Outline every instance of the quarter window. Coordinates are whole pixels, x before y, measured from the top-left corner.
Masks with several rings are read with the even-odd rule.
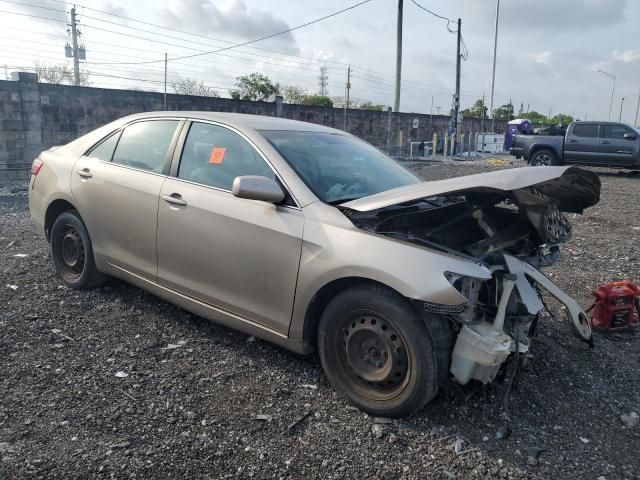
[[[113,162],[119,164],[150,171],[161,173],[167,158],[167,154],[179,122],[178,120],[155,120],[135,123],[125,128],[117,145],[113,158]]]
[[[112,135],[94,148],[87,156],[91,158],[96,158],[103,161],[110,162],[112,158],[114,150],[120,136],[119,132]]]
[[[622,126],[618,125],[602,125],[601,130],[601,138],[618,139],[624,139],[624,135],[627,133],[630,133],[630,130]]]
[[[593,138],[597,137],[598,133],[598,124],[589,124],[579,123],[574,126],[572,134],[578,137]]]
[[[191,126],[183,148],[178,174],[179,178],[210,186],[227,190],[231,190],[234,179],[238,176],[249,175],[258,175],[274,179],[274,174],[270,167],[251,145],[239,135],[229,129],[216,125],[194,122]]]

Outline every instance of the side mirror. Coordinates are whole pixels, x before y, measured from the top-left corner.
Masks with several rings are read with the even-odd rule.
[[[633,133],[629,132],[628,132],[624,134],[623,138],[629,140],[635,140],[637,137],[637,135]]]
[[[261,176],[246,175],[248,176],[239,176],[234,179],[232,187],[232,192],[235,197],[267,202],[276,204],[282,202],[286,196],[279,184],[272,179]]]

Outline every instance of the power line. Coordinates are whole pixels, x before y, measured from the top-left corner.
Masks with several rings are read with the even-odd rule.
[[[291,57],[301,58],[309,60],[313,62],[323,63],[328,62],[343,65],[349,65],[345,62],[341,62],[330,60],[324,60],[320,61],[312,58],[298,55],[291,55],[260,48],[256,47],[246,47],[252,49],[261,50]],[[116,17],[151,25],[170,30],[180,32],[181,31],[134,19],[114,14],[112,14],[88,7],[81,6],[84,8],[114,16]],[[89,26],[89,27],[109,33],[113,33],[138,39],[158,43],[162,43],[157,40],[146,38],[106,29],[100,29],[99,27]],[[394,76],[363,67],[355,65],[355,68],[362,70],[370,74],[374,74],[380,77],[394,78]],[[403,79],[401,84],[409,84],[424,85],[424,83],[412,80]],[[172,44],[165,42],[168,46],[174,46],[178,48],[186,49],[190,47]],[[22,29],[14,28],[17,30],[33,33],[42,33],[40,32],[28,29]],[[267,58],[269,57],[243,51],[242,53]],[[126,62],[101,62],[104,64],[125,64]],[[143,51],[147,52],[150,50],[144,49],[137,49],[132,47],[128,47],[126,49]],[[191,34],[185,32],[181,32],[187,34],[206,38],[210,38],[203,35]],[[37,18],[59,21],[60,20],[43,17],[34,16]],[[128,62],[130,64],[136,64],[151,63],[153,62]],[[120,46],[111,44],[102,43],[100,44],[114,46],[120,48],[124,48]],[[121,28],[134,28],[129,26],[118,24]],[[31,16],[29,15],[16,12],[10,12],[18,15],[22,15]],[[245,61],[254,61],[249,59],[245,59],[241,57],[236,57]],[[52,0],[61,3],[68,3],[61,0]],[[329,69],[338,70],[337,67],[328,67]],[[180,39],[184,42],[191,42],[187,39]],[[158,35],[164,35],[159,33],[149,32]],[[207,53],[200,49],[203,55]],[[163,60],[159,60],[155,63],[163,62]],[[226,55],[232,58],[237,58],[230,55]],[[223,42],[230,43],[223,40],[218,40]],[[99,62],[91,62],[90,63],[96,64]],[[275,66],[280,66],[279,64],[273,64]],[[308,63],[308,65],[313,65],[313,63]],[[267,63],[269,62],[262,61],[262,63]],[[156,51],[156,53],[165,53]],[[1,1],[9,1],[7,0],[0,0]],[[123,54],[120,56],[127,56]],[[218,55],[225,56],[223,54]]]
[[[10,14],[35,18],[48,20],[67,24],[67,20],[56,19],[48,17],[46,17],[30,14],[19,12],[10,11],[4,10],[0,10],[0,13],[3,13]]]
[[[455,21],[439,14],[421,5],[414,0],[411,0],[413,4],[430,14],[436,17],[444,20],[447,21],[447,28],[449,24],[450,23],[455,23]]]
[[[66,11],[62,9],[58,9],[34,4],[27,3],[14,1],[12,0],[0,0],[1,1],[5,3],[31,7],[46,10],[52,11],[61,12],[66,14]]]
[[[271,38],[303,28],[322,21],[348,11],[370,2],[373,0],[364,0],[360,2],[343,9],[294,27],[292,27],[282,31],[267,35],[245,42],[214,50],[194,54],[171,58],[170,61],[192,58],[228,50],[248,45]],[[154,61],[138,62],[119,62],[120,64],[131,63],[139,64],[146,63],[155,63],[162,62],[165,60],[152,60]]]

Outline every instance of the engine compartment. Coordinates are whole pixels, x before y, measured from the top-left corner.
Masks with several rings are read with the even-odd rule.
[[[451,272],[444,273],[449,282],[467,299],[466,303],[455,306],[424,302],[425,311],[446,319],[453,327],[456,339],[451,355],[450,372],[458,383],[465,384],[473,379],[486,383],[493,381],[502,365],[510,358],[517,358],[530,351],[540,314],[545,307],[541,294],[543,289],[565,305],[573,332],[584,341],[591,342],[591,329],[580,306],[537,269],[556,263],[560,257],[560,244],[570,239],[572,234],[571,224],[562,211],[581,213],[583,209],[598,202],[600,184],[587,171],[582,179],[576,171],[571,173],[582,181],[574,183],[574,190],[551,183],[506,190],[479,186],[416,199],[367,211],[339,207],[357,227],[370,232],[482,263],[493,273],[490,280],[472,278]]]

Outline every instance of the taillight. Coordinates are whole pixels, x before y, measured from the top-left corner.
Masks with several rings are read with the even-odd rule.
[[[31,173],[34,177],[35,176],[37,175],[44,164],[43,160],[39,159],[41,158],[37,158],[32,162]]]

